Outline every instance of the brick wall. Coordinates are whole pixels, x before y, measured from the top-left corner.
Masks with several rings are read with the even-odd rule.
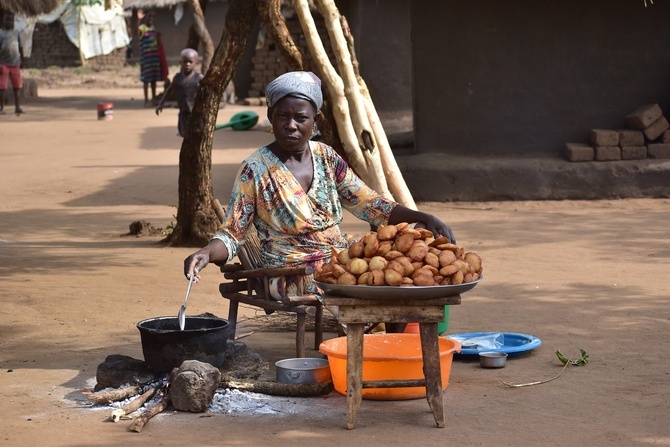
[[[71,67],[80,66],[81,62],[78,48],[70,42],[60,22],[58,21],[49,24],[37,24],[33,36],[33,46],[31,57],[24,60],[24,68],[47,68],[51,66],[66,67]],[[87,60],[87,65],[92,68],[119,67],[125,63],[125,47],[114,51],[108,55],[101,56]]]
[[[250,97],[264,97],[266,85],[278,76],[292,70],[274,43],[271,37],[267,35],[261,48],[256,49],[255,53],[252,60],[252,69],[250,73],[251,85],[248,93]],[[287,27],[297,46],[301,49],[304,54],[309,54],[306,41],[299,22],[296,16],[296,18],[286,20]],[[320,37],[331,61],[335,65],[329,38],[325,26],[323,18],[315,15],[314,18]],[[316,69],[314,69],[315,73],[319,75]]]

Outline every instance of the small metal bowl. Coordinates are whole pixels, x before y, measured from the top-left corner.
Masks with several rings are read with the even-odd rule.
[[[485,368],[503,368],[506,364],[507,359],[508,355],[502,352],[480,352],[479,355],[480,365]]]

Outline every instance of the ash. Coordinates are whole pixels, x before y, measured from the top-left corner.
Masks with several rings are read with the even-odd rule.
[[[288,398],[281,398],[255,393],[231,389],[227,389],[217,392],[214,396],[207,412],[212,413],[234,415],[253,415],[270,414],[293,413],[296,411],[295,402],[291,402]],[[293,406],[293,411],[289,408]]]

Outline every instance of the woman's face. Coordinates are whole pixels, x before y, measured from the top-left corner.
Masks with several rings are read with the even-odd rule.
[[[283,98],[272,108],[268,110],[268,118],[271,122],[274,136],[276,141],[282,149],[288,152],[295,152],[306,149],[310,138],[312,134],[317,112],[313,104],[307,100],[288,96]]]

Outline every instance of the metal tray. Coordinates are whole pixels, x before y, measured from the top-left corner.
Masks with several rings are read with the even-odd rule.
[[[356,285],[345,285],[325,283],[316,281],[317,286],[325,292],[330,295],[353,298],[393,300],[394,299],[428,299],[441,298],[461,294],[472,289],[483,279],[483,274],[479,279],[473,282],[456,285],[434,286],[378,286]]]

